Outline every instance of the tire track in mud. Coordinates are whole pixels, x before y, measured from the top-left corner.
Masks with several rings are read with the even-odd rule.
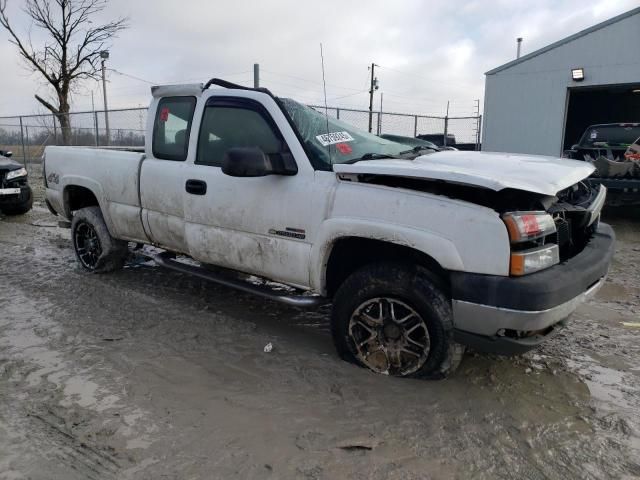
[[[64,419],[50,411],[45,414],[30,412],[26,413],[28,417],[39,421],[41,425],[33,424],[39,422],[31,422],[30,431],[35,432],[40,432],[43,437],[38,441],[43,444],[48,444],[53,457],[62,464],[84,476],[91,479],[101,479],[116,478],[121,466],[119,462],[109,453],[110,449],[89,444],[75,436],[73,432],[67,428]]]
[[[9,467],[13,463],[22,464],[29,471],[35,465],[46,463],[50,478],[66,478],[65,471],[74,472],[73,478],[109,479],[117,477],[120,465],[107,446],[88,437],[77,427],[91,417],[80,408],[74,408],[72,398],[68,408],[60,406],[64,399],[65,379],[78,374],[64,358],[61,352],[49,347],[49,339],[58,336],[55,327],[38,312],[44,307],[35,304],[5,283],[6,275],[0,278],[0,292],[10,292],[11,299],[0,293],[0,309],[3,313],[3,319],[0,323],[1,334],[0,352],[5,359],[2,383],[8,387],[1,396],[2,402],[0,407],[1,417],[6,419],[6,427],[27,438],[28,442],[23,449],[13,452],[13,459],[9,458]]]
[[[117,391],[103,384],[83,366],[69,360],[70,354],[89,359],[93,353],[89,343],[77,332],[71,336],[57,323],[55,317],[66,310],[47,301],[53,282],[60,281],[63,288],[69,285],[62,277],[50,273],[68,266],[68,260],[45,246],[27,246],[13,245],[0,253],[0,310],[3,314],[0,321],[0,354],[4,359],[2,383],[8,386],[1,395],[0,418],[6,418],[5,428],[13,431],[12,437],[26,439],[24,449],[0,448],[0,451],[13,451],[6,462],[8,472],[13,469],[12,464],[19,464],[27,471],[35,470],[37,479],[47,472],[46,478],[88,478],[101,479],[120,478],[121,465],[130,466],[130,458],[118,458],[118,452],[109,444],[110,438],[119,427],[116,422],[95,422],[96,412],[116,410],[123,413]],[[8,262],[6,258],[14,258],[26,253],[28,263]],[[66,291],[61,298],[72,299]],[[99,368],[97,373],[105,373],[105,368]]]

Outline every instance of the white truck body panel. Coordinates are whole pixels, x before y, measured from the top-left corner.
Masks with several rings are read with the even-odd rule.
[[[140,220],[140,206],[139,193],[140,167],[145,157],[143,153],[120,150],[78,147],[67,147],[51,146],[46,148],[46,156],[56,164],[56,172],[61,172],[58,176],[58,183],[48,182],[55,193],[49,194],[49,189],[47,195],[55,210],[69,218],[71,216],[64,204],[64,193],[66,186],[78,186],[87,188],[93,192],[97,199],[110,232],[115,237],[140,242],[149,242]]]
[[[236,178],[223,174],[220,168],[195,164],[197,144],[197,135],[191,135],[189,152],[185,165],[189,178],[201,179],[207,183],[207,193],[201,196],[184,195],[184,224],[187,249],[183,251],[197,260],[267,277],[298,287],[307,289],[310,285],[309,264],[311,240],[322,218],[323,210],[310,193],[313,189],[315,174],[291,127],[274,100],[263,92],[242,92],[243,97],[259,101],[268,111],[282,134],[298,164],[298,173],[294,176],[272,176],[252,178]],[[237,92],[226,90],[214,89],[204,93],[194,115],[193,132],[199,130],[205,103],[209,97],[239,96]],[[274,235],[273,230],[284,231],[287,227],[305,231],[305,239],[287,238]]]
[[[188,175],[188,170],[190,166],[183,162],[161,160],[150,157],[144,161],[141,169],[140,192],[143,215],[147,223],[149,237],[157,244],[173,250],[185,253],[189,250],[185,233],[185,217],[184,204],[186,195],[184,186]]]
[[[510,188],[552,196],[558,192],[586,178],[594,171],[594,167],[587,162],[562,159],[543,156],[486,152],[444,151],[418,157],[413,160],[386,159],[363,161],[352,164],[334,164],[334,171],[341,173],[373,174],[441,180],[482,187],[497,191]]]

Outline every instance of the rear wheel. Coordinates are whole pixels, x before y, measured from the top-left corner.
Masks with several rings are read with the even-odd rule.
[[[72,240],[77,259],[82,267],[86,270],[98,273],[106,273],[122,268],[128,255],[128,246],[127,242],[113,238],[108,231],[99,207],[87,207],[79,210],[74,214],[71,227]]]
[[[342,358],[379,373],[401,377],[444,378],[456,369],[462,358],[464,347],[453,341],[453,324],[450,304],[446,296],[422,267],[392,263],[379,263],[366,266],[352,274],[336,292],[332,316],[332,329],[335,345]]]

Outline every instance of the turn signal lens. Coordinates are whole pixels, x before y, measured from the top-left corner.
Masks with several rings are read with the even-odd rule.
[[[545,212],[510,212],[503,215],[503,220],[507,227],[511,243],[518,243],[533,240],[556,232],[556,227],[553,218]]]
[[[534,248],[511,253],[510,274],[513,276],[521,276],[541,270],[545,269],[559,263],[559,250],[557,245],[551,243],[551,245]]]

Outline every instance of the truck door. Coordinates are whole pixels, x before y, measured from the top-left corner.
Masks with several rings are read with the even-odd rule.
[[[186,163],[191,125],[196,104],[196,98],[190,95],[158,98],[153,123],[151,145],[146,148],[147,155],[142,164],[140,175],[140,186],[143,224],[149,237],[156,243],[167,249],[187,253],[188,248],[185,238],[184,189],[187,167]]]
[[[197,260],[267,277],[279,281],[304,287],[309,285],[310,234],[316,222],[310,213],[314,172],[306,158],[298,158],[298,173],[291,176],[275,175],[253,178],[231,177],[220,171],[224,154],[231,147],[260,147],[267,155],[305,155],[297,142],[293,153],[289,145],[296,141],[293,131],[273,99],[264,94],[251,94],[265,96],[265,101],[221,95],[209,97],[203,109],[198,130],[193,132],[192,145],[196,150],[187,181],[203,186],[201,190],[190,192],[185,199],[186,235],[190,253]]]

